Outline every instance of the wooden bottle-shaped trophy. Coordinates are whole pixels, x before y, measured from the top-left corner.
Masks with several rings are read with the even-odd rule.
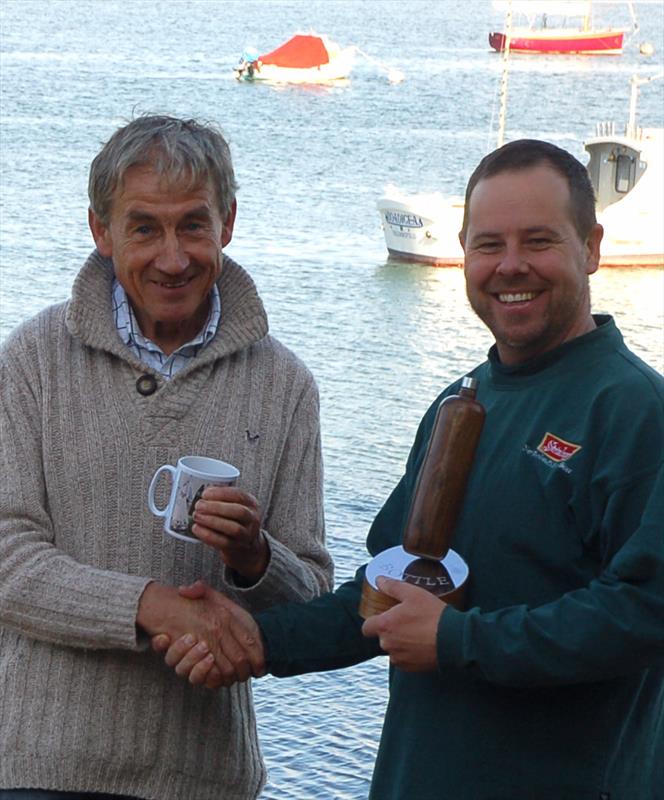
[[[466,376],[462,381],[459,394],[449,396],[442,401],[438,409],[425,457],[420,469],[404,533],[403,546],[393,547],[378,554],[367,566],[359,610],[364,619],[393,607],[398,602],[377,590],[376,579],[380,576],[401,580],[428,590],[446,602],[458,607],[463,605],[463,593],[468,575],[468,567],[460,555],[450,548],[456,521],[463,502],[466,485],[485,418],[485,409],[475,398],[478,381]]]

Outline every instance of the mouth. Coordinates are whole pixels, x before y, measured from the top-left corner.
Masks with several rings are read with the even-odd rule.
[[[509,305],[511,304],[528,302],[534,299],[538,296],[539,292],[509,292],[499,293],[495,295],[500,303]]]
[[[186,287],[190,282],[194,278],[190,277],[185,279],[181,279],[177,281],[159,281],[157,280],[153,281],[159,288],[167,290],[175,290],[180,289]]]

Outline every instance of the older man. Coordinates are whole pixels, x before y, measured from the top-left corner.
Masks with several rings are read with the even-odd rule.
[[[91,231],[97,246],[76,278],[70,301],[50,308],[18,328],[0,350],[2,482],[0,488],[0,788],[0,797],[51,798],[67,792],[86,797],[95,793],[167,800],[257,797],[265,779],[248,685],[225,689],[213,696],[178,680],[147,647],[148,636],[163,633],[175,638],[190,630],[201,643],[197,652],[205,657],[209,641],[215,676],[229,669],[218,643],[224,626],[206,605],[178,596],[176,584],[200,578],[254,612],[278,601],[304,601],[331,587],[332,565],[324,544],[318,394],[312,375],[291,352],[268,334],[267,316],[249,274],[221,252],[231,239],[236,212],[234,175],[228,145],[215,127],[169,117],[145,116],[116,131],[92,163],[89,182]],[[193,533],[203,542],[186,543],[164,535],[160,521],[147,511],[147,487],[156,468],[191,453],[233,462],[241,472],[237,487],[208,488],[196,507]],[[234,629],[230,611],[225,626]]]
[[[279,606],[244,620],[254,644],[243,655],[233,654],[239,673],[249,667],[281,676],[345,666],[385,652],[391,661],[390,697],[371,790],[374,800],[401,800],[412,797],[487,800],[659,800],[663,799],[664,724],[664,379],[629,351],[610,316],[591,314],[588,276],[597,270],[602,229],[596,222],[592,187],[582,163],[545,141],[522,140],[504,146],[482,160],[468,183],[462,239],[468,300],[496,339],[487,361],[473,370],[487,415],[452,545],[471,566],[466,611],[453,608],[416,586],[383,579],[379,588],[401,602],[364,623],[356,613],[365,570],[335,592],[301,606]],[[399,543],[439,402],[458,388],[458,383],[445,390],[422,420],[404,475],[378,515],[369,533],[368,548],[372,555]],[[187,642],[171,645],[166,659],[192,680],[216,683]],[[195,586],[188,595],[214,601],[212,591]]]

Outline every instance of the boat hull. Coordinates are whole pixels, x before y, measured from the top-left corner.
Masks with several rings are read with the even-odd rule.
[[[446,199],[436,193],[407,196],[395,193],[387,193],[377,203],[389,256],[400,261],[414,262],[437,266],[461,266],[463,262],[463,253],[458,239],[463,217],[463,201],[459,198]]]
[[[621,53],[623,46],[624,30],[616,30],[608,29],[591,31],[549,30],[538,31],[527,29],[515,29],[512,33],[510,39],[510,53],[541,54],[577,54],[600,55],[616,55]],[[489,44],[495,51],[502,52],[505,48],[507,35],[501,32],[490,32],[489,37]]]

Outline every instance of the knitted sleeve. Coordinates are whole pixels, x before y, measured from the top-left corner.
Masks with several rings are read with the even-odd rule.
[[[135,619],[138,602],[148,579],[102,570],[82,563],[58,548],[50,516],[42,456],[42,432],[49,423],[50,410],[45,405],[42,391],[44,370],[57,369],[57,341],[48,341],[53,329],[46,315],[42,315],[11,336],[0,351],[0,475],[0,625],[38,640],[82,648],[138,648]]]
[[[323,467],[322,463],[318,389],[308,370],[300,397],[290,421],[283,451],[274,481],[274,489],[264,521],[265,531],[270,550],[270,562],[265,574],[253,587],[237,589],[251,609],[257,611],[272,605],[291,601],[300,602],[306,601],[331,588],[333,577],[333,562],[325,546],[325,532],[323,506]],[[227,569],[227,579],[233,583],[233,577]]]

